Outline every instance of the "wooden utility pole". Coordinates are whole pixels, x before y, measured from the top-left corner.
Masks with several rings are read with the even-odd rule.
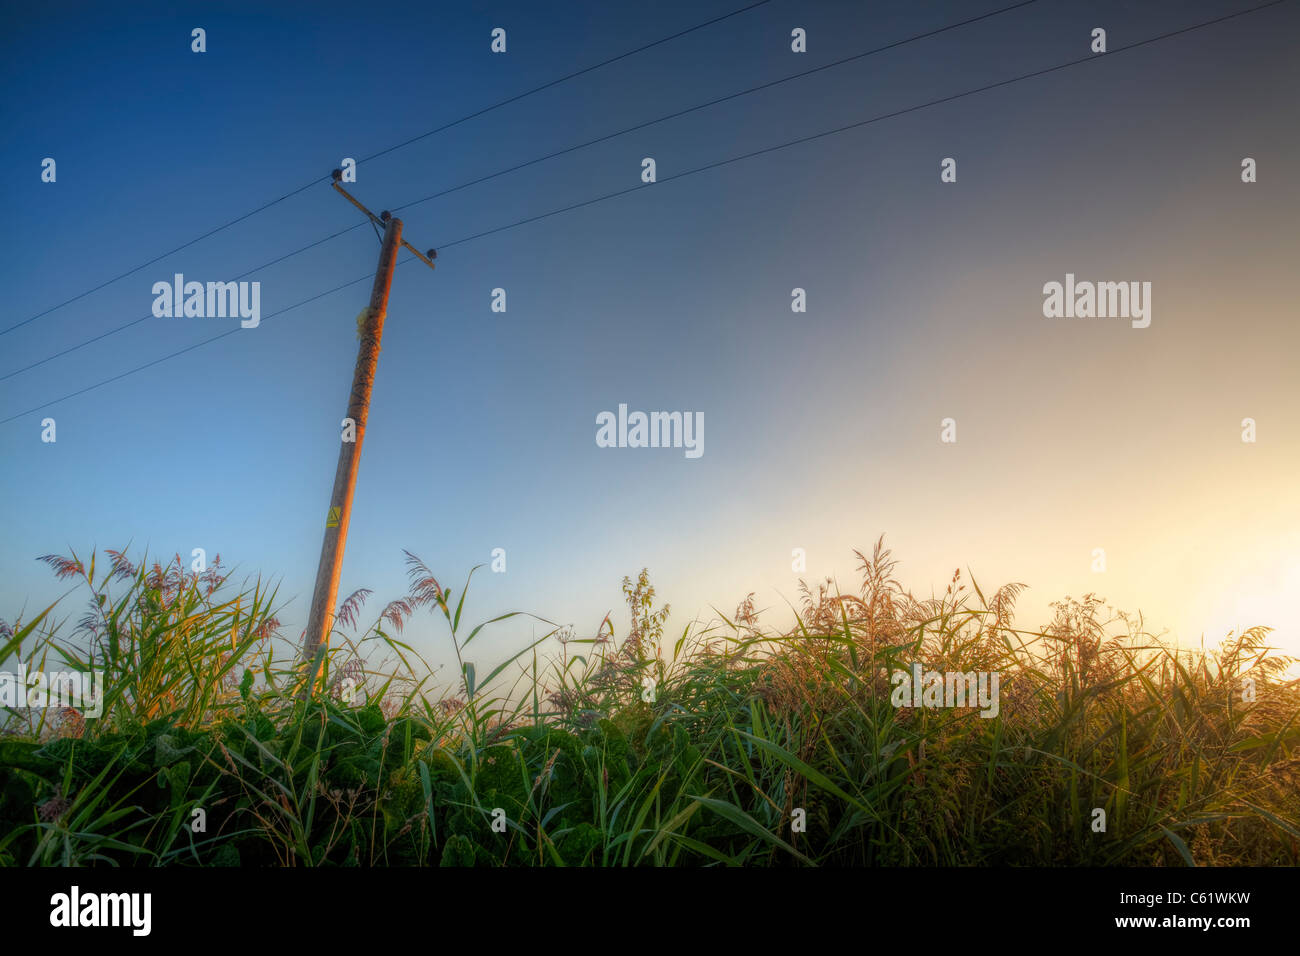
[[[344,432],[325,526],[323,542],[303,648],[307,672],[303,693],[304,699],[312,694],[332,629],[355,486],[393,275],[399,248],[405,246],[433,269],[434,249],[422,254],[402,240],[402,222],[385,211],[377,217],[340,186],[341,172],[335,170],[333,187],[384,230],[380,255],[368,308],[357,326],[360,341],[347,411],[354,427],[354,440],[348,440],[349,432]]]

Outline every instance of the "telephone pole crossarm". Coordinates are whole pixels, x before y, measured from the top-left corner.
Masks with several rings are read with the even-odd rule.
[[[380,228],[385,227],[390,214],[386,211],[377,216],[340,185],[341,170],[334,170],[333,188],[369,218],[371,222]],[[432,249],[422,252],[403,239],[400,244],[424,262],[432,269],[436,268],[433,261],[437,256],[436,250]]]

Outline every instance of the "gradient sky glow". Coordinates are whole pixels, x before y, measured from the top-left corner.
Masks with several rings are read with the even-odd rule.
[[[1300,250],[1300,3],[1292,2],[1126,52],[686,177],[675,173],[1086,56],[1092,28],[1106,27],[1111,49],[1256,5],[1238,0],[1155,0],[1144,3],[1041,2],[634,132],[398,212],[413,245],[439,248],[438,271],[401,264],[393,286],[340,590],[374,589],[366,620],[405,590],[403,547],[458,589],[468,569],[506,548],[507,574],[478,573],[465,613],[474,622],[517,608],[590,633],[620,600],[619,581],[644,565],[673,612],[669,630],[734,607],[751,590],[782,624],[801,577],[857,587],[854,555],[885,532],[904,584],[925,595],[968,567],[983,587],[1026,581],[1020,625],[1045,624],[1048,601],[1094,591],[1191,647],[1247,625],[1270,624],[1282,648],[1300,656],[1294,601],[1300,590],[1300,392],[1296,281]],[[743,6],[743,0],[671,0],[654,4],[194,4],[67,5],[9,11],[3,37],[5,329],[333,169],[533,87]],[[91,547],[207,554],[281,580],[287,634],[305,625],[356,345],[354,318],[369,296],[368,280],[111,384],[1,424],[0,618],[42,607],[65,590],[35,556]],[[1013,3],[772,2],[577,78],[360,165],[354,193],[376,211],[715,98]],[[323,184],[0,338],[0,376],[150,312],[157,280],[223,280],[357,222],[358,213]],[[3,419],[226,330],[235,319],[154,319],[0,383]],[[378,242],[362,227],[261,272],[263,316],[373,270]],[[618,408],[704,412],[704,454],[595,447],[595,415]],[[1152,321],[1044,319],[1042,285],[1077,278],[1152,282]],[[463,238],[638,184],[643,156],[656,158],[659,184],[468,242]],[[426,616],[406,636],[434,661],[449,658],[443,632]],[[513,654],[531,631],[525,624],[481,641],[484,663]],[[958,183],[940,183],[939,161],[957,158]],[[808,30],[808,54],[789,52],[794,26]],[[957,419],[958,443],[939,443],[942,418]],[[489,32],[508,29],[508,53],[492,55]],[[190,53],[192,27],[206,28],[208,53]],[[808,313],[791,313],[791,288],[807,289]],[[58,183],[39,181],[44,156],[58,160]],[[508,313],[489,311],[492,288],[507,289]],[[1258,160],[1259,182],[1240,182],[1244,156]],[[1240,441],[1242,418],[1258,421],[1258,443]],[[39,441],[45,416],[57,419],[57,444]],[[789,570],[794,547],[807,549],[807,573]],[[1107,573],[1090,571],[1096,547],[1107,552]]]

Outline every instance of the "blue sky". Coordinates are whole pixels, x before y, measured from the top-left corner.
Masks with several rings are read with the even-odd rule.
[[[757,591],[760,608],[796,598],[791,549],[808,550],[807,578],[854,580],[852,553],[886,532],[910,587],[941,590],[957,565],[986,583],[1030,582],[1040,625],[1049,600],[1094,590],[1193,641],[1224,624],[1270,624],[1297,570],[1295,318],[1297,7],[1290,3],[1154,45],[674,181],[672,174],[1083,56],[1093,27],[1106,27],[1111,48],[1252,6],[1235,2],[1039,3],[614,139],[399,212],[409,241],[441,248],[437,271],[401,264],[393,288],[340,592],[373,588],[372,613],[405,590],[402,548],[417,553],[448,583],[505,547],[507,574],[480,573],[467,612],[473,620],[520,608],[589,633],[620,600],[619,579],[648,565],[678,628]],[[142,4],[16,10],[4,39],[6,328],[327,173],[345,157],[361,158],[554,79],[745,6],[735,2],[632,4]],[[368,280],[111,384],[0,425],[5,532],[0,550],[0,616],[9,619],[62,593],[36,555],[92,547],[207,554],[281,580],[287,633],[298,634],[309,602]],[[798,3],[775,0],[361,164],[354,194],[375,209],[390,208],[576,143],[1000,7],[1003,3]],[[358,212],[322,184],[0,338],[0,376],[149,312],[156,280],[224,280],[358,222]],[[227,330],[232,319],[154,319],[0,383],[3,419]],[[263,316],[373,271],[378,242],[364,226],[261,272]],[[1044,320],[1040,286],[1066,274],[1154,282],[1153,327]],[[703,412],[706,453],[596,447],[594,416],[619,407]],[[459,239],[636,185],[647,155],[663,180],[641,191],[468,241]],[[410,634],[433,659],[445,657],[441,632],[424,620]],[[527,634],[507,627],[480,653],[506,657]],[[1248,414],[1262,422],[1258,446],[1242,446],[1238,424]],[[1239,182],[1241,156],[1259,158],[1260,182]],[[938,443],[941,418],[958,419],[957,445]],[[958,158],[958,183],[939,183],[939,160]],[[1104,580],[1089,569],[1094,547],[1111,558]],[[790,312],[791,288],[807,289],[808,313]],[[56,418],[58,443],[42,444],[39,421]],[[808,30],[808,53],[790,52],[794,26]],[[507,29],[507,53],[489,51],[492,28]],[[56,184],[38,178],[45,156],[58,160]],[[207,30],[207,53],[190,52],[192,28]],[[495,287],[507,289],[508,312],[489,310]]]

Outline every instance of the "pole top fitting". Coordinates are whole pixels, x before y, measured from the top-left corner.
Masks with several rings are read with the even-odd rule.
[[[386,223],[391,219],[391,215],[389,211],[385,210],[380,213],[380,220]]]
[[[342,179],[342,170],[338,168],[333,170],[331,175],[334,182],[340,182]]]
[[[437,258],[437,253],[435,249],[429,249],[426,254],[428,258],[432,260]]]

